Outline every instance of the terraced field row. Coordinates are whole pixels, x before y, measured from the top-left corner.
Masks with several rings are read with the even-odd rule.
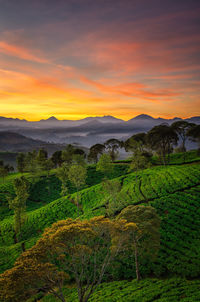
[[[189,281],[183,280],[179,278],[173,278],[166,280],[150,279],[142,280],[138,283],[136,280],[130,281],[117,281],[108,283],[104,283],[100,285],[88,301],[92,302],[134,302],[179,302],[177,301],[186,302],[196,302],[200,300],[200,293],[199,289],[200,285],[200,281]],[[78,302],[76,288],[70,289],[66,288],[65,293],[66,300],[70,302]],[[40,301],[45,302],[55,302],[55,297],[47,296]]]

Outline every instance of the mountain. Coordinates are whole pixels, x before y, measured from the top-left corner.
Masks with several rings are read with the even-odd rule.
[[[52,116],[51,117],[45,120],[46,119],[41,119],[40,122],[44,122],[43,121],[45,122],[50,121],[48,122],[54,121],[52,122],[57,122],[58,120],[56,117]]]
[[[154,118],[150,116],[145,114],[140,114],[142,115],[139,115],[129,120],[128,121],[128,122],[138,120],[154,120]]]
[[[59,144],[66,144],[75,142],[82,145],[89,147],[97,142],[105,142],[107,139],[112,138],[122,139],[127,138],[136,133],[149,131],[153,127],[165,123],[171,124],[176,121],[181,120],[178,116],[171,119],[157,118],[145,114],[141,114],[127,121],[121,120],[109,115],[92,117],[88,117],[84,119],[76,120],[59,120],[53,116],[47,119],[34,122],[31,122],[24,120],[0,117],[0,138],[2,134],[2,131],[13,132],[20,134],[28,138],[46,143]],[[186,121],[200,124],[200,116],[196,116],[185,119]],[[19,150],[20,146],[16,149]]]
[[[124,122],[124,120],[120,119],[114,117],[109,115],[105,115],[105,116],[88,117],[80,120],[79,121],[83,122],[94,121],[98,121],[104,123],[113,123]]]

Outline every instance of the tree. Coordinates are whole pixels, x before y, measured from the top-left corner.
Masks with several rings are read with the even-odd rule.
[[[101,144],[96,144],[94,145],[90,148],[90,150],[88,156],[88,161],[92,161],[90,162],[94,161],[96,164],[98,161],[99,154],[100,155],[104,152],[105,148],[105,146]]]
[[[169,155],[172,151],[173,149],[173,145],[176,145],[178,141],[178,136],[176,132],[170,126],[164,124],[157,126],[156,126],[151,129],[147,134],[147,140],[152,149],[152,150],[156,150],[160,156],[162,161],[165,166],[167,162],[167,160],[166,156],[168,155],[168,163],[169,161]]]
[[[8,172],[6,168],[4,167],[6,166],[0,166],[0,177],[4,178],[3,179],[3,183],[5,179],[5,178],[8,174]]]
[[[192,127],[188,130],[187,134],[190,138],[192,140],[198,143],[199,147],[199,154],[200,152],[200,125],[196,125]]]
[[[16,160],[17,164],[17,170],[21,173],[25,172],[26,162],[25,157],[26,157],[24,153],[18,153]]]
[[[35,150],[34,150],[31,152],[26,153],[25,160],[25,168],[26,172],[30,172],[33,173],[37,172],[37,163],[36,159],[37,155],[37,151]]]
[[[59,179],[61,182],[62,183],[61,188],[61,196],[63,196],[67,195],[68,191],[68,179],[69,165],[65,162],[64,162],[61,167],[57,169],[56,174]]]
[[[124,145],[126,152],[132,151],[133,152],[135,148],[135,143],[138,146],[140,146],[141,152],[144,152],[146,147],[147,147],[146,144],[146,135],[147,137],[146,133],[138,133],[132,136],[128,139],[125,141]]]
[[[135,263],[137,280],[139,281],[141,277],[140,275],[139,262],[139,258],[148,255],[151,257],[155,257],[159,249],[160,243],[160,235],[159,231],[160,225],[160,219],[156,212],[154,208],[150,206],[131,206],[133,205],[127,207],[121,211],[117,218],[121,220],[121,219],[125,219],[127,222],[124,232],[124,245],[129,249],[133,250],[135,257]]]
[[[62,156],[62,152],[61,150],[59,151],[54,152],[51,158],[52,161],[55,167],[56,168],[61,166],[63,162]]]
[[[10,199],[9,202],[9,204],[10,208],[14,210],[14,224],[16,237],[16,241],[17,241],[17,237],[20,235],[23,223],[24,223],[25,219],[26,202],[28,198],[29,194],[28,192],[29,184],[28,180],[23,176],[19,178],[15,178],[14,183],[14,187],[16,196],[14,199]]]
[[[102,190],[104,197],[106,201],[106,209],[107,207],[106,213],[108,217],[114,216],[116,212],[118,212],[121,207],[123,208],[125,203],[127,204],[127,201],[130,199],[124,191],[122,191],[122,185],[119,180],[114,180],[104,179],[102,182]]]
[[[79,194],[78,192],[83,185],[85,184],[87,175],[87,170],[86,166],[78,164],[74,164],[70,166],[68,173],[68,177],[70,182],[76,187],[77,195],[77,201],[76,199],[77,205],[77,215],[79,215]]]
[[[37,154],[36,158],[36,162],[37,168],[39,171],[43,171],[46,170],[47,165],[46,164],[46,163],[48,159],[48,154],[46,150],[42,149],[40,149]]]
[[[105,144],[104,143],[106,149],[107,149],[113,163],[116,158],[117,158],[118,154],[118,149],[122,147],[123,145],[124,144],[120,141],[116,139],[110,139],[106,141]]]
[[[72,162],[72,158],[74,154],[75,149],[70,143],[69,146],[68,144],[64,150],[62,150],[62,160],[68,164],[71,164]]]
[[[98,164],[97,162],[96,170],[101,172],[107,177],[112,173],[113,169],[112,161],[110,155],[108,154],[102,154],[100,158]]]
[[[135,151],[134,152],[132,156],[132,160],[130,166],[129,171],[135,171],[136,177],[136,181],[137,179],[138,171],[144,169],[148,167],[150,167],[150,163],[148,158],[145,156],[143,154],[141,147],[141,143],[135,141],[133,145],[134,145],[134,150],[133,148],[131,149]],[[133,143],[133,140],[132,141]]]
[[[64,280],[67,279],[68,276],[62,272],[58,271],[55,265],[49,263],[45,263],[37,261],[38,255],[29,252],[27,256],[24,256],[17,260],[14,267],[0,275],[0,301],[5,302],[15,302],[26,301],[30,298],[36,295],[39,299],[45,294],[51,294],[63,302],[65,302],[62,290]],[[27,257],[30,253],[32,257]],[[35,260],[35,256],[37,257]]]
[[[113,221],[102,216],[93,218],[89,220],[73,220],[71,219],[63,220],[53,224],[51,228],[46,229],[42,237],[33,247],[22,254],[16,262],[14,268],[1,275],[0,284],[3,294],[2,302],[13,302],[26,301],[40,290],[44,292],[49,292],[59,299],[60,301],[65,302],[62,287],[63,282],[68,279],[68,273],[75,280],[77,288],[79,302],[87,302],[90,297],[102,280],[116,256],[123,247],[123,242],[122,229],[126,224],[125,220],[121,220]]]
[[[181,140],[182,144],[181,142],[181,148],[182,152],[184,152],[185,153],[186,149],[185,144],[187,137],[188,130],[195,124],[189,123],[186,121],[176,121],[178,122],[174,122],[171,126],[177,134]],[[184,162],[185,160],[185,154],[184,155]]]

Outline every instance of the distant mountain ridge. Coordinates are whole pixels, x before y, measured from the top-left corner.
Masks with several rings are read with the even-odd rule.
[[[97,120],[103,122],[126,122],[122,119],[120,119],[110,115],[105,115],[103,116],[87,117],[82,119],[76,120],[60,120],[58,119],[54,116],[52,116],[46,119],[42,119],[38,121],[29,121],[25,119],[13,118],[9,118],[1,116],[0,117],[0,123],[5,122],[22,122],[34,124],[42,122],[42,123],[47,122],[71,122],[75,123],[80,122],[86,122],[94,120]],[[145,114],[141,114],[132,118],[127,121],[128,122],[138,120],[162,120],[166,121],[179,120],[195,120],[200,121],[200,116],[189,117],[189,118],[184,119],[177,117],[167,119],[165,118],[160,118],[162,117],[155,118],[149,115]]]
[[[79,120],[59,120],[53,116],[47,119],[42,119],[42,120],[33,122],[24,120],[10,118],[0,117],[0,137],[2,136],[2,132],[8,131],[17,133],[33,139],[48,143],[50,142],[54,144],[66,144],[71,143],[89,147],[96,143],[103,143],[110,138],[125,139],[136,133],[148,131],[155,126],[163,123],[167,123],[170,125],[174,122],[182,119],[178,117],[175,117],[171,119],[165,119],[160,117],[156,118],[146,114],[142,114],[132,118],[127,121],[122,120],[109,115],[103,116],[89,117]],[[194,123],[200,124],[200,116],[195,116],[183,120]]]

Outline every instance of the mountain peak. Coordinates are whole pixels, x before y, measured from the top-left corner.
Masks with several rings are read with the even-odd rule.
[[[145,120],[153,120],[154,118],[149,115],[143,114],[141,114],[129,120],[129,121],[138,120],[142,120],[140,119]]]
[[[59,120],[55,117],[53,116],[52,116],[47,119],[41,119],[40,121],[46,122],[47,121],[54,121],[52,122],[57,121]]]
[[[46,120],[51,121],[58,121],[58,119],[56,117],[52,116]]]

